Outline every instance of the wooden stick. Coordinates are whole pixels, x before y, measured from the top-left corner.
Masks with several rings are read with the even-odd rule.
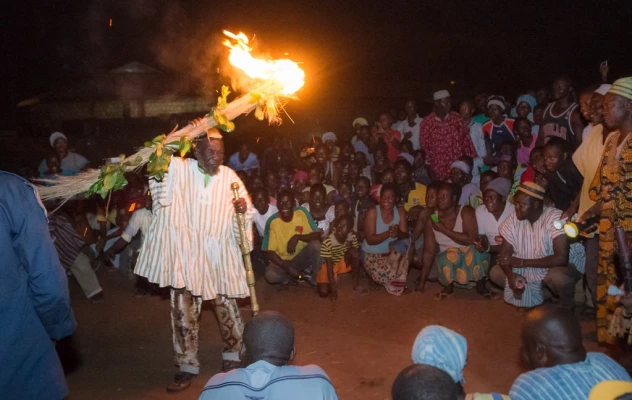
[[[250,246],[247,233],[244,213],[240,213],[236,213],[239,230],[240,242],[240,246],[246,271],[246,279],[250,294],[251,305],[253,316],[258,314],[259,310],[259,306],[256,295],[255,286],[255,279],[250,256]],[[235,201],[239,198],[239,184],[234,181],[231,185]]]

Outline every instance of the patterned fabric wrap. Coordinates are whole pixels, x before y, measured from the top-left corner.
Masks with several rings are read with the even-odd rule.
[[[490,259],[489,253],[480,253],[474,250],[474,246],[465,246],[467,247],[449,248],[445,251],[438,254],[438,278],[440,283],[445,286],[455,282],[457,287],[470,288],[474,286],[475,282],[488,275]]]
[[[385,287],[388,293],[396,295],[401,295],[405,289],[409,266],[409,261],[407,255],[409,246],[409,242],[405,240],[399,240],[390,244],[391,252],[384,254],[380,254],[362,253],[364,258],[364,266],[373,281]]]

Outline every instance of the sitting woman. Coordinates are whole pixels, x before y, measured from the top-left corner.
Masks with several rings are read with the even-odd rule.
[[[315,222],[317,223],[319,228],[323,231],[322,237],[325,238],[329,235],[329,230],[331,222],[335,219],[335,207],[332,205],[328,205],[326,197],[326,190],[323,184],[316,184],[311,186],[310,193],[310,198],[309,202],[302,205],[310,214]]]
[[[489,254],[477,252],[473,244],[478,237],[478,228],[474,210],[469,206],[458,206],[459,192],[458,188],[450,183],[441,183],[438,190],[437,199],[437,212],[431,215],[425,226],[424,233],[424,244],[422,260],[422,276],[417,290],[423,291],[435,256],[437,246],[439,247],[438,262],[438,280],[444,287],[442,291],[437,294],[434,298],[441,300],[454,294],[455,286],[468,289],[476,285],[477,292],[487,298],[491,298],[492,294],[486,287],[487,277],[489,266]]]
[[[409,245],[408,240],[397,240],[401,239],[408,239],[409,236],[405,212],[403,208],[396,208],[395,204],[397,197],[395,184],[387,183],[382,186],[381,192],[380,203],[368,211],[364,223],[364,232],[365,238],[362,245],[362,255],[365,268],[373,281],[385,287],[388,293],[399,295],[404,292],[408,273],[408,259],[407,254]]]

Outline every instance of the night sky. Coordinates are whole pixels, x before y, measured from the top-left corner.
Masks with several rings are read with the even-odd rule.
[[[202,80],[218,47],[218,38],[223,28],[257,35],[261,49],[278,58],[286,51],[292,59],[303,61],[308,78],[305,89],[298,93],[302,98],[321,101],[325,98],[341,100],[374,96],[395,99],[413,95],[419,99],[428,99],[432,92],[455,81],[452,90],[467,96],[480,88],[514,96],[527,89],[549,84],[554,76],[564,73],[571,75],[582,85],[599,80],[598,64],[608,58],[614,76],[632,72],[631,31],[632,1],[448,1],[431,2],[365,1],[262,1],[124,0],[42,1],[27,0],[6,4],[2,14],[2,99],[3,129],[14,128],[12,116],[15,104],[20,100],[136,60],[166,71],[176,71]]]

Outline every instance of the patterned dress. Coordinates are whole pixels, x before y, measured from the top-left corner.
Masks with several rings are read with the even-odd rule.
[[[447,115],[444,121],[438,118],[435,113],[432,113],[422,120],[420,127],[420,146],[426,153],[427,161],[430,171],[434,174],[433,178],[440,180],[448,180],[452,163],[461,156],[466,155],[476,159],[477,154],[469,132],[469,128],[459,114],[452,112]]]
[[[616,246],[615,233],[615,228],[621,225],[627,233],[632,232],[632,191],[628,190],[632,182],[632,137],[628,136],[623,143],[619,156],[617,156],[617,143],[621,133],[617,131],[612,133],[606,141],[601,162],[590,188],[590,196],[592,201],[602,201],[602,208],[599,225],[599,257],[597,275],[597,331],[599,343],[612,343],[614,338],[608,336],[608,330],[612,316],[616,308],[616,298],[607,295],[608,285],[618,285],[617,267],[615,263]]]

